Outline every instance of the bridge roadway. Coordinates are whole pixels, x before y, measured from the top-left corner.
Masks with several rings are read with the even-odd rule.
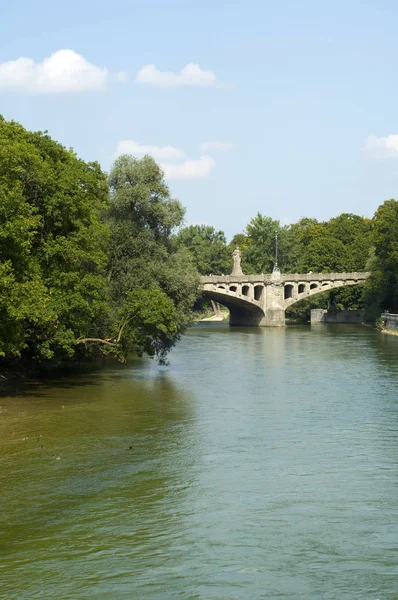
[[[285,326],[285,310],[301,300],[319,293],[346,286],[356,285],[367,279],[370,274],[366,272],[344,273],[281,274],[277,271],[269,275],[219,275],[202,276],[201,281],[203,292],[206,296],[227,307],[230,311],[230,324],[245,326]]]

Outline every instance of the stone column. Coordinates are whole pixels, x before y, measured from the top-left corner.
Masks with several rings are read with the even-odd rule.
[[[285,326],[284,292],[284,288],[282,284],[275,281],[273,281],[265,287],[266,297],[264,310],[265,314],[265,326]]]

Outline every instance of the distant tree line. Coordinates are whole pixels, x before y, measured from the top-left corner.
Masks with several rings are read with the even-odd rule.
[[[236,234],[228,245],[224,232],[207,225],[184,226],[184,208],[170,193],[161,170],[154,160],[147,156],[139,160],[125,154],[116,160],[108,177],[97,163],[86,162],[50,138],[47,132],[29,132],[16,122],[8,122],[0,116],[0,365],[27,359],[39,364],[64,362],[108,355],[124,360],[132,352],[154,356],[162,363],[166,362],[168,353],[192,320],[192,308],[200,295],[199,274],[228,274],[232,266],[232,251],[238,244],[243,255],[242,266],[245,273],[270,273],[273,267],[275,231],[279,238],[279,267],[285,272],[373,271],[365,285],[322,294],[311,299],[312,305],[351,308],[365,307],[370,320],[377,318],[382,310],[398,311],[398,203],[392,199],[379,206],[372,220],[346,213],[324,222],[306,218],[287,226],[259,213],[250,220],[243,233]],[[305,317],[310,301],[304,301],[292,307],[291,317]]]

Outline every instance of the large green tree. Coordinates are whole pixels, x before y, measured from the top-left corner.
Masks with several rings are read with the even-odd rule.
[[[86,163],[54,141],[45,132],[30,133],[20,125],[0,118],[0,355],[7,358],[27,356],[36,360],[69,358],[82,349],[76,343],[77,338],[98,332],[106,306],[106,286],[105,269],[107,260],[108,232],[100,217],[108,205],[108,190],[105,177],[97,163]]]
[[[162,171],[153,159],[147,156],[139,160],[125,154],[116,160],[109,175],[109,183],[111,191],[111,204],[108,216],[110,233],[109,281],[112,310],[112,331],[124,356],[132,349],[141,350],[152,356],[156,355],[161,362],[165,362],[166,356],[192,318],[191,308],[199,292],[199,279],[189,251],[178,244],[173,234],[183,221],[184,210],[180,202],[172,198],[163,177]]]

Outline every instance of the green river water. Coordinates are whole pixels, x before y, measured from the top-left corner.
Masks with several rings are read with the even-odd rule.
[[[124,367],[113,364],[97,372],[22,386],[0,399],[0,599],[146,599],[154,600],[181,599],[326,599],[397,600],[398,589],[398,339],[364,328],[344,325],[269,329],[230,328],[222,324],[201,325],[191,328],[171,355],[171,367],[159,369],[153,361],[135,360]]]

